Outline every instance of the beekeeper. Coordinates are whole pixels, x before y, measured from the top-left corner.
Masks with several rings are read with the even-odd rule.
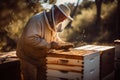
[[[24,80],[45,80],[46,76],[45,74],[46,72],[46,66],[45,68],[46,62],[46,56],[47,52],[51,49],[59,49],[57,48],[61,47],[61,43],[62,41],[58,38],[57,33],[58,31],[62,31],[60,30],[64,28],[60,27],[62,26],[58,26],[60,23],[67,19],[68,20],[73,20],[70,16],[70,10],[68,6],[66,5],[60,4],[62,5],[58,5],[60,6],[55,5],[50,9],[52,10],[46,11],[41,12],[43,13],[39,13],[35,15],[31,18],[30,19],[26,25],[20,38],[18,42],[17,48],[17,52],[16,53],[20,60],[21,64],[21,72],[22,70]]]

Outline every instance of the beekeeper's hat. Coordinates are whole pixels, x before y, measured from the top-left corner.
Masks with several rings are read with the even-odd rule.
[[[70,9],[67,5],[61,4],[58,6],[57,7],[68,19],[73,20],[73,19],[70,15],[71,10]]]

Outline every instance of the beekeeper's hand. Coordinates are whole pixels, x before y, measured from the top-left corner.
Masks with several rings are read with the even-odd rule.
[[[51,42],[51,49],[67,49],[75,47],[74,46],[74,44],[66,42],[63,43],[59,42]]]
[[[67,49],[75,47],[74,46],[74,44],[73,43],[65,42],[66,43],[61,43],[61,47],[59,48],[63,49]]]
[[[52,41],[51,44],[51,49],[59,49],[61,46],[59,42]]]

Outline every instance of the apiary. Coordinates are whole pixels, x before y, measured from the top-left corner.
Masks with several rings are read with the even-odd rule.
[[[99,69],[100,55],[97,51],[87,50],[78,50],[72,49],[70,50],[66,50],[68,51],[62,50],[55,50],[51,52],[47,55],[47,69],[46,73],[47,71],[46,77],[47,75],[47,80],[99,80]]]
[[[83,46],[75,48],[75,49],[80,50],[92,50],[99,51],[100,55],[100,65],[99,63],[100,67],[100,78],[101,80],[105,77],[112,73],[114,70],[114,65],[115,51],[115,47],[113,46],[106,46],[92,45],[87,45]]]

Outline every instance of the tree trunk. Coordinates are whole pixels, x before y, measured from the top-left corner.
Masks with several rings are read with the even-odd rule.
[[[101,18],[100,15],[101,17],[101,13],[102,1],[104,0],[95,0],[96,6],[96,12],[97,20],[98,22],[102,19]]]
[[[117,39],[120,39],[119,32],[120,34],[120,0],[116,0],[118,1],[117,6],[117,14],[116,27],[116,31]]]
[[[72,18],[75,14],[80,1],[81,0],[78,0],[77,3],[77,4],[71,14],[71,16]]]
[[[77,10],[77,8],[79,4],[80,0],[77,0],[77,3],[75,7],[71,13],[72,14],[70,14],[72,18],[75,14]],[[70,21],[67,26],[66,28],[72,27],[71,26],[72,21]]]

